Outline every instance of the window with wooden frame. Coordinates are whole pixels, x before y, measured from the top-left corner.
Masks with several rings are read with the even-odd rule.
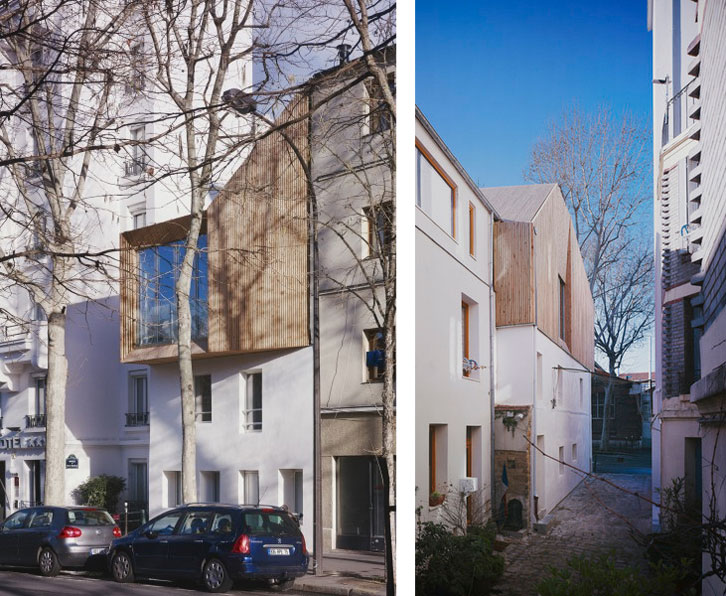
[[[463,371],[463,376],[468,377],[471,375],[471,368],[469,364],[470,358],[470,305],[466,302],[462,300],[461,305],[462,351],[464,364]]]
[[[567,337],[566,330],[567,319],[566,304],[566,285],[562,278],[558,276],[559,282],[559,334],[561,339],[566,341]]]
[[[474,204],[470,202],[468,210],[469,222],[469,252],[470,256],[475,257],[476,255],[476,210]]]
[[[457,235],[456,217],[457,207],[457,186],[445,171],[420,142],[416,139],[416,170],[417,174],[416,197],[417,205],[428,215],[432,218],[434,222],[455,239]]]
[[[448,484],[448,472],[447,463],[448,451],[447,447],[448,433],[448,427],[444,424],[431,424],[429,430],[429,506],[435,506],[441,504],[445,497],[444,493]]]
[[[429,494],[431,495],[437,491],[437,480],[436,473],[437,463],[436,459],[437,453],[437,447],[436,443],[437,439],[436,426],[431,424],[429,427]]]

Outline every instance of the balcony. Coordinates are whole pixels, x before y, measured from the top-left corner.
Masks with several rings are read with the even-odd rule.
[[[125,414],[126,420],[125,426],[130,427],[149,426],[149,412],[132,412]]]
[[[26,325],[14,324],[8,325],[0,326],[0,355],[17,358],[17,355],[30,351],[32,347],[31,336],[29,329]]]
[[[124,165],[124,172],[125,176],[129,177],[140,176],[145,173],[148,165],[145,155],[141,157],[135,157],[126,161]]]
[[[690,128],[698,120],[692,116],[698,101],[697,86],[701,87],[697,80],[692,80],[670,99],[668,100],[664,117],[662,132],[662,146],[664,146]]]
[[[46,414],[35,414],[33,415],[26,415],[26,428],[46,428]]]

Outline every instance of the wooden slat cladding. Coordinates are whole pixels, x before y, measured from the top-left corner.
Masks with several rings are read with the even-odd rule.
[[[570,216],[559,188],[554,187],[531,222],[495,221],[494,238],[495,247],[494,266],[494,284],[496,295],[496,326],[534,324],[554,342],[566,350],[579,362],[591,370],[594,365],[594,306],[584,266]],[[565,320],[564,339],[560,337],[560,279],[565,283]]]
[[[535,230],[535,269],[537,288],[537,327],[556,343],[569,351],[572,356],[582,364],[592,370],[594,363],[594,308],[587,278],[571,218],[559,189],[555,186],[534,219]],[[560,339],[560,278],[565,282],[565,305],[566,313],[565,340]]]
[[[307,97],[294,99],[275,124],[300,119],[284,129],[284,133],[274,132],[256,142],[247,159],[212,203],[207,211],[204,225],[208,243],[208,341],[205,347],[193,343],[193,356],[197,358],[309,346],[308,277],[308,188],[303,166],[285,137],[295,144],[302,157],[309,162]],[[123,362],[162,362],[177,359],[176,344],[136,347],[138,297],[138,249],[169,243],[185,237],[191,219],[188,216],[121,234],[121,358]]]
[[[531,223],[525,222],[499,221],[494,224],[495,257],[494,262],[494,285],[496,296],[496,326],[531,324],[535,322],[534,281],[534,271],[532,265],[533,241],[533,227]]]
[[[307,185],[304,170],[292,148],[280,132],[274,132],[256,143],[244,165],[238,170],[208,210],[209,276],[209,353],[236,353],[300,347],[309,344],[308,279]],[[285,128],[284,133],[297,147],[304,159],[308,160],[308,138],[307,99],[303,96],[293,101],[276,122],[301,119]]]
[[[120,338],[121,344],[120,348],[121,361],[126,363],[129,353],[133,350],[137,319],[138,299],[137,283],[138,259],[138,254],[129,242],[123,233],[120,239]]]

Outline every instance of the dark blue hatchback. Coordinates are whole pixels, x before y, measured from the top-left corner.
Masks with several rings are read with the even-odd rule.
[[[236,579],[264,579],[282,590],[290,588],[295,578],[305,575],[308,565],[308,557],[304,539],[296,519],[283,508],[206,504],[184,506],[164,513],[122,538],[113,541],[109,553],[109,564],[114,579],[119,582],[132,582],[136,576],[170,579],[200,579],[207,592],[226,592]]]

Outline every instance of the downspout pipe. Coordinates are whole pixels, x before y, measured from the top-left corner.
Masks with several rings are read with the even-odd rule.
[[[313,353],[313,474],[314,478],[313,495],[313,530],[314,572],[317,577],[323,574],[323,530],[322,507],[322,468],[320,376],[320,336],[319,313],[319,251],[317,231],[318,213],[318,204],[312,177],[313,157],[312,108],[313,102],[311,89],[308,94],[308,159],[310,175],[308,181],[309,207],[309,252],[311,293],[310,302],[311,318],[310,325]]]
[[[492,513],[495,517],[498,513],[496,498],[495,441],[494,425],[495,423],[495,393],[496,389],[495,362],[494,354],[495,346],[494,338],[496,322],[494,315],[495,302],[496,298],[494,291],[494,272],[493,268],[494,258],[494,215],[490,211],[490,239],[489,262],[489,348],[490,392],[490,480],[491,484],[490,495],[492,509]]]
[[[537,233],[536,228],[533,223],[532,228],[532,266],[534,278],[534,294],[535,316],[533,331],[533,349],[532,353],[533,363],[532,405],[532,436],[535,446],[537,443],[537,380],[537,334],[538,312],[538,295],[537,290],[538,286],[536,260],[536,238]],[[533,505],[535,520],[539,521],[538,501],[539,497],[537,483],[537,450],[530,445],[532,476],[532,485]]]

